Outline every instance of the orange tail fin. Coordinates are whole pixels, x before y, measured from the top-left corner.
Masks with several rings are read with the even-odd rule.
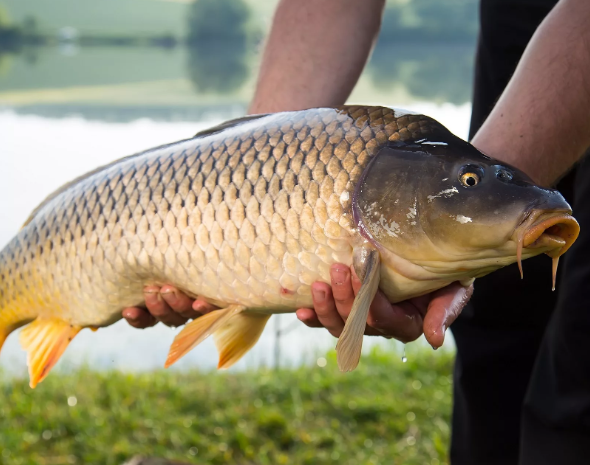
[[[46,377],[50,370],[57,362],[73,338],[82,328],[78,326],[74,326],[56,318],[44,318],[36,320],[25,328],[20,335],[21,344],[27,353],[27,363],[29,368],[30,384],[31,388],[33,388]]]

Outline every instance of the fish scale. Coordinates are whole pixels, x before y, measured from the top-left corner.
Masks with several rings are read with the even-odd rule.
[[[377,107],[345,107],[266,116],[223,131],[158,148],[118,161],[76,181],[42,205],[15,239],[0,254],[2,285],[0,304],[2,318],[16,322],[52,314],[78,326],[101,326],[119,319],[122,307],[142,305],[144,285],[171,283],[193,296],[200,296],[219,305],[239,303],[253,310],[274,313],[311,305],[310,284],[317,280],[329,281],[329,266],[335,262],[352,263],[351,239],[354,229],[350,211],[353,188],[376,147],[383,141],[416,137],[433,121],[421,115],[396,116],[392,109]]]
[[[357,366],[371,303],[379,288],[392,303],[434,292],[456,281],[466,284],[501,267],[544,252],[553,258],[554,283],[558,257],[576,240],[579,228],[565,199],[555,191],[536,186],[522,173],[482,154],[430,118],[381,107],[346,106],[248,117],[224,123],[189,139],[124,158],[79,177],[50,195],[31,215],[20,232],[0,254],[0,345],[16,327],[29,323],[19,336],[27,353],[31,388],[44,378],[81,328],[106,326],[121,318],[122,308],[145,305],[143,289],[147,285],[172,284],[189,295],[203,299],[221,307],[187,323],[173,341],[165,365],[170,366],[212,333],[219,352],[219,368],[226,368],[237,362],[257,341],[270,315],[312,305],[311,284],[317,280],[328,282],[330,266],[338,262],[353,266],[361,283],[336,348],[339,368],[348,372]],[[490,199],[494,199],[494,215],[488,215]]]

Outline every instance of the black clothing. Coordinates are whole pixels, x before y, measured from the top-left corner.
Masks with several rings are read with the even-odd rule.
[[[590,206],[584,205],[584,198],[590,198],[590,163],[583,162],[556,186],[569,201],[581,226],[581,236],[561,261],[556,293],[551,291],[551,259],[545,255],[524,261],[524,281],[515,264],[476,281],[473,299],[451,328],[457,344],[457,355],[454,377],[454,402],[451,453],[451,465],[564,465],[590,463],[590,351],[585,348],[584,339],[590,335],[590,293],[585,291],[584,283],[590,284]],[[558,0],[480,0],[480,32],[476,61],[471,138],[481,125],[506,86],[527,44],[538,26]]]

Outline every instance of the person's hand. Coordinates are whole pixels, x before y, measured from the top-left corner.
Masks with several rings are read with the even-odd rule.
[[[456,282],[444,288],[425,295],[394,304],[390,303],[382,292],[378,291],[370,309],[365,334],[395,338],[403,342],[409,342],[415,340],[423,333],[432,347],[436,349],[443,344],[446,330],[458,316],[472,294],[474,286],[464,287]],[[339,337],[349,314],[356,294],[361,287],[361,283],[351,267],[341,264],[334,264],[331,268],[331,285],[320,282],[312,283],[312,295],[315,309],[302,308],[296,311],[297,317],[309,327],[325,327],[334,337]]]
[[[370,310],[365,334],[382,336],[408,342],[415,340],[423,333],[430,344],[435,348],[442,346],[446,330],[457,317],[471,296],[474,286],[464,287],[457,282],[432,293],[391,305],[382,292],[378,291]],[[314,309],[305,308],[297,310],[297,317],[309,327],[326,327],[333,336],[339,337],[361,284],[353,269],[343,264],[334,264],[331,268],[331,285],[321,282],[315,282],[312,286]],[[123,316],[132,327],[143,328],[153,326],[159,321],[169,326],[178,326],[218,308],[202,300],[193,300],[172,286],[166,285],[162,287],[152,286],[144,287],[145,307],[131,307],[123,310]]]
[[[139,307],[130,307],[123,310],[122,315],[125,320],[132,326],[138,328],[145,328],[153,326],[159,321],[169,326],[179,326],[185,324],[189,319],[193,319],[211,311],[216,309],[216,307],[202,300],[193,300],[185,294],[181,292],[173,286],[166,285],[161,287],[155,286],[148,286],[144,288],[145,308]]]

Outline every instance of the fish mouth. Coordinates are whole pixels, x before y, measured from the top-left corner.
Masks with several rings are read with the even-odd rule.
[[[521,261],[523,248],[530,249],[537,249],[541,248],[546,249],[544,253],[553,259],[553,289],[555,289],[555,283],[558,261],[559,257],[565,253],[577,239],[580,229],[578,222],[573,218],[568,210],[554,211],[532,210],[515,232],[517,244],[517,260],[522,279],[523,275],[522,265]]]
[[[567,213],[555,213],[548,216],[544,215],[525,231],[523,238],[523,244],[524,248],[549,248],[546,254],[553,258],[556,258],[562,255],[568,250],[578,237],[580,228],[578,223],[572,216]]]

